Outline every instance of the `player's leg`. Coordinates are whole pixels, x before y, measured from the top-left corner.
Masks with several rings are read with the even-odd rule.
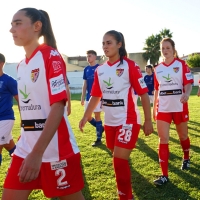
[[[168,181],[168,169],[169,151],[169,144],[168,146],[169,138],[169,133],[170,125],[172,118],[170,114],[166,113],[158,113],[156,122],[159,139],[159,146],[158,151],[159,161],[162,173],[162,174],[158,179],[154,180],[154,184],[158,185],[162,185]]]
[[[8,151],[10,156],[11,156],[14,151],[16,147],[16,146],[13,139],[12,138],[8,144],[4,144],[4,148]]]
[[[188,131],[187,120],[186,122],[182,122],[178,124],[176,124],[176,129],[179,136],[180,143],[183,151],[183,161],[181,167],[182,170],[187,170],[189,168],[190,162],[189,152],[190,150],[190,140],[188,135]]]
[[[77,192],[73,194],[65,196],[59,197],[60,200],[85,200],[85,199],[81,191],[80,191],[78,192]]]
[[[8,189],[4,189],[3,191],[2,200],[26,200],[28,199],[28,197],[32,191],[33,190],[20,190]]]
[[[120,126],[117,131],[117,133],[115,139],[115,145],[113,153],[113,162],[118,191],[118,195],[120,199],[121,200],[129,200],[133,199],[132,189],[131,182],[131,173],[129,164],[128,160],[130,156],[132,149],[135,148],[135,145],[137,141],[140,129],[140,125],[136,124],[132,125]]]

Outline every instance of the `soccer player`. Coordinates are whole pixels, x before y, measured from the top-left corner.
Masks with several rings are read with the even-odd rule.
[[[160,166],[161,167],[162,175],[158,179],[154,180],[154,184],[159,185],[163,185],[169,181],[168,174],[169,144],[169,135],[170,125],[173,120],[179,137],[180,142],[183,152],[183,161],[181,167],[182,170],[187,170],[189,166],[190,161],[189,157],[190,141],[188,135],[188,130],[187,123],[189,119],[188,105],[188,101],[192,88],[193,78],[189,68],[184,61],[179,59],[175,48],[175,44],[173,40],[169,38],[164,38],[160,44],[161,51],[164,61],[157,66],[156,66],[154,71],[155,77],[155,89],[153,109],[153,117],[156,121],[158,134],[159,138],[159,146],[158,150]]]
[[[18,103],[18,100],[17,81],[10,76],[6,74],[3,72],[3,68],[5,64],[5,59],[4,55],[0,53],[0,166],[2,162],[2,149],[4,148],[8,151],[10,156],[11,156],[15,149],[16,148],[14,140],[13,140],[11,132],[14,125],[14,119],[15,121],[14,113],[13,108],[12,110],[13,104],[13,97],[15,98]]]
[[[99,65],[96,62],[97,53],[93,50],[89,50],[85,53],[87,54],[87,61],[89,64],[89,66],[85,67],[83,74],[83,82],[81,100],[81,105],[84,105],[85,103],[85,109],[87,108],[89,100],[91,95],[90,95],[92,87],[94,80],[94,73],[96,69]],[[88,122],[96,128],[96,141],[91,145],[94,147],[102,144],[101,138],[102,140],[102,134],[104,130],[103,125],[102,127],[101,112],[101,101],[100,101],[93,111],[94,113],[94,118],[92,117],[92,113],[91,115],[88,119]]]
[[[153,69],[152,65],[147,65],[145,68],[146,73],[148,73],[144,76],[144,80],[146,84],[149,91],[148,92],[150,103],[153,104],[154,94],[154,76]]]
[[[45,196],[51,198],[56,196],[63,200],[84,200],[81,190],[84,185],[80,161],[81,159],[79,150],[65,111],[65,107],[67,99],[66,86],[66,67],[61,55],[57,50],[56,42],[49,17],[47,12],[33,8],[23,8],[16,12],[13,17],[10,31],[17,46],[23,46],[26,55],[25,59],[20,62],[17,69],[17,74],[19,101],[22,124],[21,135],[18,141],[4,184],[2,200],[27,200],[30,193],[36,189],[42,189]],[[40,35],[44,37],[44,44],[39,44]]]
[[[141,125],[140,118],[135,96],[134,91],[141,96],[141,100],[144,112],[144,122],[143,129],[146,136],[152,133],[153,129],[151,118],[151,111],[149,99],[147,92],[148,90],[142,76],[139,66],[133,61],[127,58],[127,53],[125,47],[125,42],[122,33],[112,30],[105,33],[102,44],[103,44],[103,50],[108,60],[103,65],[99,66],[95,72],[94,82],[91,93],[91,98],[83,117],[78,125],[82,132],[85,124],[96,106],[102,97],[102,103],[105,119],[104,124],[106,139],[106,145],[111,150],[113,157],[113,163],[117,185],[119,200],[132,200],[133,198],[131,182],[131,173],[128,160],[137,140]]]

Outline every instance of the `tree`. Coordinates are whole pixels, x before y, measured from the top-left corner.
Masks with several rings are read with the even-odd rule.
[[[143,50],[145,50],[144,54],[143,52],[143,57],[146,61],[150,60],[150,63],[153,65],[157,65],[161,54],[160,53],[160,43],[163,38],[167,37],[171,38],[172,36],[172,34],[170,30],[168,29],[162,29],[159,34],[149,36],[145,41],[145,45],[143,49]]]
[[[200,67],[200,54],[196,53],[194,54],[189,55],[188,59],[186,60],[186,64],[187,63],[189,67],[193,68],[196,67]]]

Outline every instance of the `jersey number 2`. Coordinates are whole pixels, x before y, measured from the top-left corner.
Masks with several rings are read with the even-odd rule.
[[[66,173],[64,169],[58,169],[55,171],[55,175],[60,177],[57,179],[57,182],[58,186],[63,186],[68,184],[67,181],[63,181],[62,183],[62,181],[66,175]]]

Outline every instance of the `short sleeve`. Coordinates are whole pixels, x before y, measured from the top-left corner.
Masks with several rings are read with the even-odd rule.
[[[130,61],[128,62],[129,66],[129,76],[130,82],[132,86],[138,95],[141,95],[148,92],[148,89],[145,82],[141,72],[140,68],[136,63],[135,65],[134,61]]]
[[[97,70],[95,70],[94,77],[94,82],[93,83],[91,92],[91,96],[102,97],[102,92],[100,88],[99,81],[98,77]]]
[[[182,65],[183,67],[183,85],[186,85],[190,83],[192,84],[194,82],[193,77],[193,75],[192,75],[190,70],[186,63],[184,61]]]
[[[59,53],[57,51],[57,56],[52,56],[46,59],[45,68],[46,66],[46,74],[47,82],[49,93],[50,105],[52,105],[54,103],[64,100],[65,102],[67,101],[66,84],[66,66],[64,61]],[[55,49],[54,51],[56,51]]]

